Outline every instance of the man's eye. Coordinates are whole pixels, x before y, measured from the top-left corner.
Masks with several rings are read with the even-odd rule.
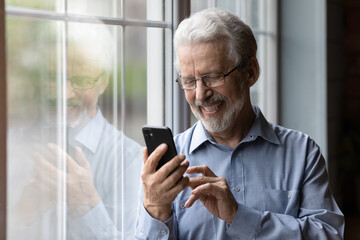
[[[183,79],[183,84],[186,85],[190,85],[194,83],[194,79],[189,78],[187,79]]]
[[[207,81],[217,81],[222,80],[223,76],[224,75],[218,74],[211,74],[203,76],[203,80],[204,79]]]

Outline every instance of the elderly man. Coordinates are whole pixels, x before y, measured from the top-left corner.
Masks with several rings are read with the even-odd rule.
[[[140,200],[140,206],[136,234],[136,239],[339,239],[343,239],[344,221],[343,216],[330,192],[325,162],[319,148],[311,138],[303,133],[284,128],[267,122],[259,108],[251,104],[249,90],[257,81],[259,74],[259,66],[256,57],[257,45],[251,29],[238,18],[229,12],[215,9],[207,9],[185,20],[179,25],[174,38],[176,61],[180,76],[176,81],[185,92],[185,96],[194,114],[200,120],[192,127],[174,138],[179,154],[156,172],[156,165],[166,150],[166,145],[161,145],[149,156],[144,150],[144,165],[142,174],[143,190]]]

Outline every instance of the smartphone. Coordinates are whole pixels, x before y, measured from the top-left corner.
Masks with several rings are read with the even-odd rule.
[[[143,126],[142,130],[147,149],[148,149],[148,154],[150,155],[160,144],[165,143],[167,144],[168,148],[166,152],[160,160],[157,166],[156,170],[157,170],[167,162],[177,155],[177,151],[173,140],[173,135],[171,131],[168,127],[160,126],[153,126],[145,125],[147,126]]]

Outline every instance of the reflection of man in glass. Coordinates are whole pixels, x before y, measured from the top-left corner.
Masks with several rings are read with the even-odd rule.
[[[10,136],[9,159],[10,177],[14,187],[10,196],[11,202],[15,204],[10,210],[9,237],[16,239],[55,239],[63,234],[69,239],[101,239],[118,238],[122,235],[127,239],[131,238],[134,228],[138,182],[142,157],[142,147],[119,131],[106,120],[98,106],[98,99],[108,86],[113,55],[112,38],[104,25],[69,24],[67,48],[67,80],[65,85],[61,74],[54,74],[55,78],[44,82],[41,86],[41,98],[39,110],[39,121],[32,127],[15,131]],[[18,168],[20,161],[23,168]],[[58,68],[55,72],[61,72]]]

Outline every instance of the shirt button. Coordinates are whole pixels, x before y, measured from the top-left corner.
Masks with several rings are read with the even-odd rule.
[[[237,192],[241,191],[239,190],[241,189],[237,186],[235,186],[234,190]]]
[[[185,208],[185,204],[181,204],[180,207],[180,208],[184,209]]]
[[[289,193],[288,196],[289,200],[292,196],[291,193]]]
[[[167,231],[163,229],[162,231],[161,229],[161,234],[164,235],[168,234],[167,233]]]

